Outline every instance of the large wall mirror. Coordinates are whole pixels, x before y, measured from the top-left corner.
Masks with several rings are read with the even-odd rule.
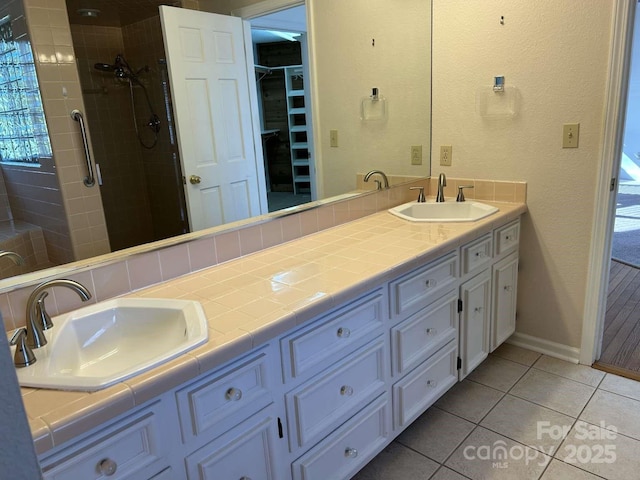
[[[423,0],[310,0],[304,1],[286,0],[191,0],[182,3],[196,14],[227,14],[249,19],[259,31],[254,32],[252,50],[255,65],[248,77],[256,92],[251,108],[260,113],[257,140],[265,157],[257,160],[264,169],[255,179],[262,191],[250,194],[265,201],[254,210],[249,206],[237,215],[211,212],[217,223],[237,220],[250,215],[279,214],[280,209],[303,208],[296,205],[346,194],[366,194],[365,190],[376,186],[358,184],[358,175],[377,168],[394,177],[423,177],[430,174],[431,6]],[[165,47],[158,7],[176,2],[155,0],[58,0],[66,6],[74,55],[94,159],[98,167],[99,191],[108,233],[108,250],[115,255],[127,255],[130,247],[145,245],[152,249],[156,240],[172,238],[200,229],[189,209],[189,189],[203,180],[185,170],[178,128],[176,110],[186,108],[174,91]],[[8,264],[0,286],[6,288],[30,278],[21,267],[0,256],[0,262]],[[15,211],[9,221],[20,221],[20,201],[11,198],[11,182],[21,177],[0,161],[8,195],[4,197]],[[45,267],[77,261],[72,254],[59,247],[60,255],[41,264]],[[411,146],[420,146],[424,155],[419,162],[411,158]],[[27,188],[19,195],[40,194],[35,188]],[[370,111],[375,88],[378,103]],[[0,250],[11,250],[15,244],[7,242]],[[58,128],[48,119],[49,130]],[[194,102],[186,110],[200,107]]]

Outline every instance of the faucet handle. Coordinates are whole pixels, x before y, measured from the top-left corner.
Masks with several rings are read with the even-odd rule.
[[[31,348],[26,344],[27,336],[27,331],[25,327],[21,327],[15,331],[9,343],[16,346],[14,357],[14,365],[19,368],[28,366],[36,362],[37,360]]]
[[[472,185],[460,185],[462,186],[458,186],[458,192],[456,200],[458,202],[463,202],[465,201],[465,197],[463,191],[463,189],[468,188],[474,188],[474,186]]]
[[[50,316],[46,310],[45,305],[45,299],[48,295],[48,291],[44,291],[36,300],[36,311],[37,317],[41,320],[42,324],[42,329],[47,330],[54,326]]]
[[[420,186],[415,186],[417,187],[409,187],[410,190],[419,190],[417,201],[419,203],[425,203],[426,201],[426,199],[424,193],[424,187]]]

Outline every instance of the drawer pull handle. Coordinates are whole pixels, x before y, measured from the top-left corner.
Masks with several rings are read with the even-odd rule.
[[[225,398],[230,401],[233,400],[233,401],[237,401],[241,399],[242,397],[242,392],[240,389],[234,388],[232,387],[227,390],[225,394]]]
[[[111,476],[115,474],[117,470],[117,463],[109,458],[105,458],[98,462],[97,467],[98,472],[106,476]]]
[[[344,453],[345,457],[350,458],[356,458],[358,454],[358,453],[357,449],[353,448],[347,447]]]
[[[512,288],[510,285],[505,285],[504,288],[505,291],[510,292],[511,292]]]
[[[437,335],[437,329],[433,328],[427,328],[426,330],[426,334],[429,336],[433,336]]]
[[[429,279],[427,280],[426,280],[425,284],[427,288],[432,288],[436,286],[437,284],[437,280],[433,279]]]
[[[427,387],[433,388],[437,386],[437,381],[433,380],[428,380],[426,383]]]
[[[344,396],[350,396],[352,395],[354,391],[352,387],[347,385],[343,385],[340,389],[340,394]]]
[[[347,338],[349,337],[351,332],[350,331],[348,328],[344,328],[340,327],[342,328],[338,328],[337,332],[337,336],[340,338]]]

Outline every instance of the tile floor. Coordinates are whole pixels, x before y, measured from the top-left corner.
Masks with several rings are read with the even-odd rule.
[[[580,365],[576,365],[513,346],[504,344],[463,381],[456,385],[355,476],[353,480],[435,480],[484,479],[553,480],[640,479],[640,383]]]

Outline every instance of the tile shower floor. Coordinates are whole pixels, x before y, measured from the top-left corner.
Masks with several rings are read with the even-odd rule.
[[[465,380],[457,384],[356,475],[353,480],[428,480],[490,479],[595,480],[601,478],[627,480],[640,479],[640,383],[584,366],[573,364],[510,345],[504,344],[492,354]]]

